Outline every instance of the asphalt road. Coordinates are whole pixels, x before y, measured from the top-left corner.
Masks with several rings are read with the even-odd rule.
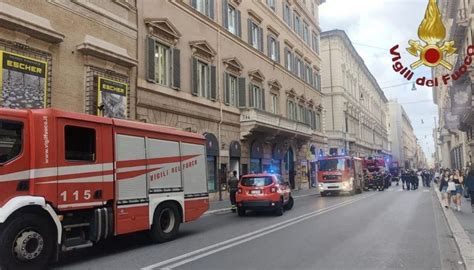
[[[155,245],[149,243],[146,234],[141,234],[119,238],[92,248],[69,254],[52,267],[58,269],[224,269],[424,269],[464,269],[459,253],[447,227],[442,211],[433,192],[428,190],[400,191],[398,187],[392,187],[389,191],[379,192],[373,191],[354,196],[330,197],[309,196],[296,199],[294,209],[286,212],[281,218],[268,213],[251,213],[243,218],[231,213],[213,214],[205,216],[195,222],[183,225],[180,230],[180,237],[174,241]]]

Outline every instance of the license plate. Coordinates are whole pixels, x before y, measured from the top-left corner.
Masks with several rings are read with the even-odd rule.
[[[261,194],[261,191],[259,190],[251,190],[251,194]]]

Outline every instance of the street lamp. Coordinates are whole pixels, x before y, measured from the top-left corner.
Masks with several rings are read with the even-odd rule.
[[[415,83],[413,83],[411,91],[416,91],[417,89]]]

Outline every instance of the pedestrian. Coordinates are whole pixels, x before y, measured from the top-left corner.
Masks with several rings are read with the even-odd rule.
[[[453,202],[455,203],[455,207],[457,211],[461,211],[461,201],[463,190],[462,186],[464,181],[464,179],[460,171],[456,169],[454,172],[453,177],[453,181],[455,185],[455,190],[453,191],[451,191],[453,198]]]
[[[411,182],[412,188],[412,190],[414,190],[418,189],[419,181],[419,179],[417,173],[413,170],[411,174],[411,178],[412,184]]]
[[[470,170],[466,179],[465,180],[464,185],[465,187],[468,191],[470,197],[471,205],[471,209],[473,214],[474,212],[474,170]]]
[[[422,181],[422,185],[425,186],[425,183],[423,179],[423,175],[421,170],[418,170],[417,175],[417,181],[418,185],[420,181],[421,183]]]
[[[441,176],[439,171],[436,171],[434,174],[434,178],[433,180],[435,184],[441,183],[440,182],[440,176]]]
[[[228,181],[229,192],[230,194],[231,210],[232,212],[236,212],[236,194],[238,190],[238,187],[239,179],[237,175],[237,171],[234,170]]]
[[[402,170],[401,174],[402,186],[403,190],[407,189],[408,191],[408,183],[406,170]]]
[[[440,191],[442,195],[442,199],[444,202],[444,206],[447,210],[449,208],[451,201],[451,196],[450,192],[447,191],[450,175],[448,170],[446,170],[443,175],[440,176],[440,180],[439,191]]]

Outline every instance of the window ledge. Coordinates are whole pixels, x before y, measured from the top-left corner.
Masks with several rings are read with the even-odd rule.
[[[86,55],[90,55],[113,62],[120,65],[127,67],[132,67],[137,66],[137,60],[130,57],[128,54],[126,49],[112,44],[100,39],[96,38],[92,36],[86,35],[84,42],[76,47],[78,51],[79,51]]]
[[[0,23],[2,27],[10,29],[16,31],[22,32],[36,38],[43,40],[47,42],[56,43],[61,43],[66,36],[52,28],[50,21],[47,19],[25,11],[4,3],[0,3]]]

